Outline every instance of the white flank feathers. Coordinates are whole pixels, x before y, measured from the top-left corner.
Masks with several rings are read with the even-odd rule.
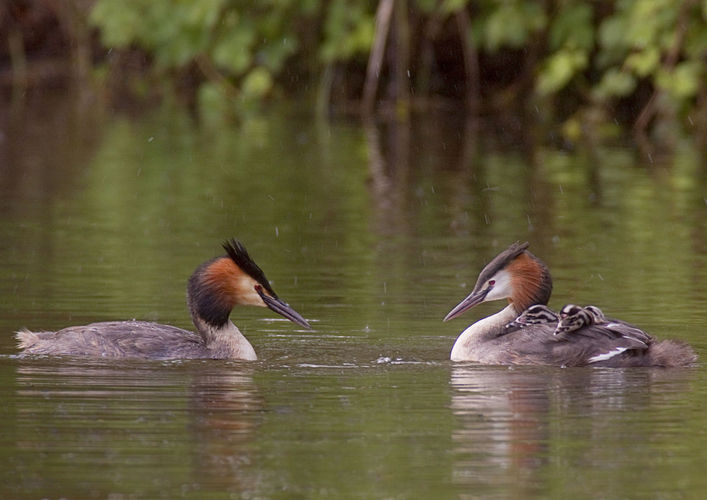
[[[618,347],[613,350],[606,353],[597,355],[589,358],[588,363],[593,363],[601,361],[607,360],[629,349],[628,347]]]

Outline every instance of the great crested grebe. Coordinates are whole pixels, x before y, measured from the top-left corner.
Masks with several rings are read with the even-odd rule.
[[[556,327],[554,322],[531,324],[514,328],[504,328],[532,305],[548,303],[552,289],[552,281],[549,270],[543,262],[527,250],[529,243],[513,243],[483,268],[471,293],[448,313],[444,321],[456,318],[469,309],[483,302],[507,299],[509,304],[497,313],[473,323],[458,336],[450,355],[452,361],[474,361],[486,364],[512,364],[566,366],[685,366],[693,364],[698,359],[691,347],[679,341],[667,340],[658,342],[636,327],[615,319],[605,319],[600,322],[580,328],[559,342],[554,334]]]
[[[565,338],[570,333],[580,329],[584,327],[603,322],[604,316],[600,309],[595,306],[582,307],[574,304],[567,304],[560,309],[559,314],[559,320],[553,335]]]
[[[601,325],[605,329],[605,333],[610,333],[615,336],[622,337],[630,341],[637,341],[641,344],[648,345],[653,343],[653,338],[642,330],[628,323],[619,320],[609,319],[605,316],[602,310],[596,306],[588,305],[583,307],[572,304],[567,304],[560,309],[559,314],[559,319],[554,334],[558,339],[562,340],[566,339],[568,334],[576,331],[591,325]]]
[[[557,314],[548,307],[544,305],[537,304],[531,306],[520,314],[516,319],[504,326],[505,330],[512,329],[523,328],[529,325],[542,324],[556,324],[554,335],[564,340],[568,334],[589,325],[602,323],[605,319],[603,313],[598,307],[590,305],[583,307],[572,304],[566,304]]]
[[[200,265],[189,278],[187,288],[187,304],[194,324],[199,335],[173,326],[143,321],[122,321],[93,323],[88,325],[68,327],[55,332],[34,332],[24,329],[15,334],[23,354],[54,355],[71,355],[116,358],[168,359],[195,359],[200,358],[254,360],[258,358],[250,343],[228,317],[235,305],[246,305],[267,307],[288,319],[306,328],[311,328],[308,322],[285,302],[278,298],[261,269],[250,257],[242,244],[234,239],[223,243],[226,255],[214,258]]]
[[[512,329],[523,328],[529,325],[553,323],[558,323],[559,319],[558,315],[545,305],[537,304],[531,306],[520,314],[517,318],[503,327],[506,329]]]

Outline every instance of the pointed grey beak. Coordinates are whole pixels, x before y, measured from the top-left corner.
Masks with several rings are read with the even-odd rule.
[[[312,329],[308,322],[298,313],[285,302],[277,298],[272,297],[264,293],[261,287],[257,285],[256,290],[268,308],[281,315],[291,321],[308,329]]]
[[[459,316],[469,309],[481,303],[489,292],[492,287],[488,287],[479,291],[474,291],[453,308],[445,317],[443,321],[447,321],[455,318]]]

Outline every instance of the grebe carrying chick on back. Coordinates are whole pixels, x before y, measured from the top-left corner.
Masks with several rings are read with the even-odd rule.
[[[222,244],[227,254],[202,263],[189,278],[187,289],[187,305],[198,334],[172,326],[144,321],[123,321],[92,323],[88,325],[68,327],[55,332],[34,332],[24,329],[15,334],[22,354],[87,356],[111,358],[172,359],[225,359],[256,360],[257,356],[251,344],[229,318],[232,308],[237,305],[245,305],[267,307],[288,319],[306,328],[311,328],[308,322],[285,302],[278,298],[261,269],[251,258],[243,245],[234,238]]]
[[[483,268],[471,293],[448,313],[444,321],[453,319],[482,302],[507,299],[509,304],[497,313],[477,321],[464,330],[456,340],[450,355],[451,361],[473,361],[485,364],[511,365],[592,366],[626,367],[631,366],[688,366],[696,362],[697,356],[688,344],[672,340],[656,341],[648,334],[634,326],[619,320],[605,318],[599,308],[566,311],[566,321],[581,319],[591,324],[574,324],[565,334],[555,335],[558,324],[563,319],[561,315],[553,317],[554,313],[546,307],[552,291],[552,278],[545,263],[528,251],[528,242],[513,244],[494,258]],[[569,312],[582,313],[582,317],[570,316]],[[523,313],[531,308],[530,314],[523,318]]]

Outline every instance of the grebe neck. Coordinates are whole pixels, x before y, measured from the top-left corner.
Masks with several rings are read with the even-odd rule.
[[[214,326],[205,321],[197,314],[192,313],[192,320],[198,332],[204,341],[205,346],[212,352],[214,358],[252,360],[256,360],[257,356],[254,349],[250,343],[235,325],[229,319],[222,326]]]
[[[192,321],[203,340],[204,344],[213,354],[212,358],[225,358],[249,360],[258,359],[251,344],[229,318],[231,312],[235,304],[234,300],[217,284],[208,281],[208,270],[210,266],[227,261],[223,258],[217,258],[202,264],[190,277],[187,288],[187,305],[190,312]]]
[[[512,302],[507,307],[496,313],[487,317],[480,319],[465,329],[458,337],[452,349],[450,357],[452,361],[463,361],[469,359],[469,353],[475,346],[489,339],[494,337],[503,330],[504,326],[518,317],[518,314]]]

